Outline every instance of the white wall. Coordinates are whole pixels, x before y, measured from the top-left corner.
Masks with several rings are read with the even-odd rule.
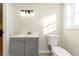
[[[71,54],[75,56],[79,56],[79,30],[77,29],[73,30],[75,29],[63,29],[63,47],[68,50]]]
[[[18,34],[25,34],[29,31],[33,32],[34,33],[39,33],[40,34],[39,45],[39,49],[42,50],[48,50],[47,41],[43,35],[42,33],[43,29],[42,24],[43,19],[52,15],[56,15],[57,25],[57,30],[51,33],[56,33],[60,34],[61,37],[61,4],[26,4],[22,3],[24,4],[10,4],[10,8],[11,8],[13,9],[10,9],[11,15],[12,16],[13,16],[10,20],[9,18],[10,22],[10,25],[11,23],[10,28],[10,36]],[[33,17],[21,17],[20,14],[19,15],[21,9],[33,9],[36,15]]]

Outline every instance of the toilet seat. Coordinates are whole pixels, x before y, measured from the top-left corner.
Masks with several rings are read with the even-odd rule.
[[[71,54],[66,50],[60,47],[56,46],[52,46],[52,51],[54,56],[71,56]]]

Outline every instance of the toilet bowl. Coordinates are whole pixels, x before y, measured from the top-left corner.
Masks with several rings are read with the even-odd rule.
[[[57,34],[58,35],[54,34],[56,35],[49,35],[47,36],[48,44],[50,48],[48,49],[52,52],[52,56],[71,56],[71,54],[65,49],[58,46],[59,35]]]
[[[71,56],[71,54],[65,49],[61,47],[56,46],[52,46],[52,54],[53,52],[52,56]]]

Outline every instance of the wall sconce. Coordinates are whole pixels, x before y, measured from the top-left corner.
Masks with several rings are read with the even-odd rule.
[[[23,10],[22,8],[21,13],[21,15],[24,16],[34,16],[35,15],[33,10]]]

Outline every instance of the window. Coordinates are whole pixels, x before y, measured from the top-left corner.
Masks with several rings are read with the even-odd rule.
[[[53,15],[48,17],[44,19],[43,20],[43,34],[45,35],[52,32],[56,30],[56,15]]]
[[[75,12],[74,19],[75,17],[74,22],[75,22],[74,25],[79,25],[79,4],[75,4]]]
[[[72,4],[64,4],[64,24],[65,26],[64,27],[72,29],[71,28],[77,29],[75,28],[79,29],[79,4],[75,3],[77,4],[70,3]]]

